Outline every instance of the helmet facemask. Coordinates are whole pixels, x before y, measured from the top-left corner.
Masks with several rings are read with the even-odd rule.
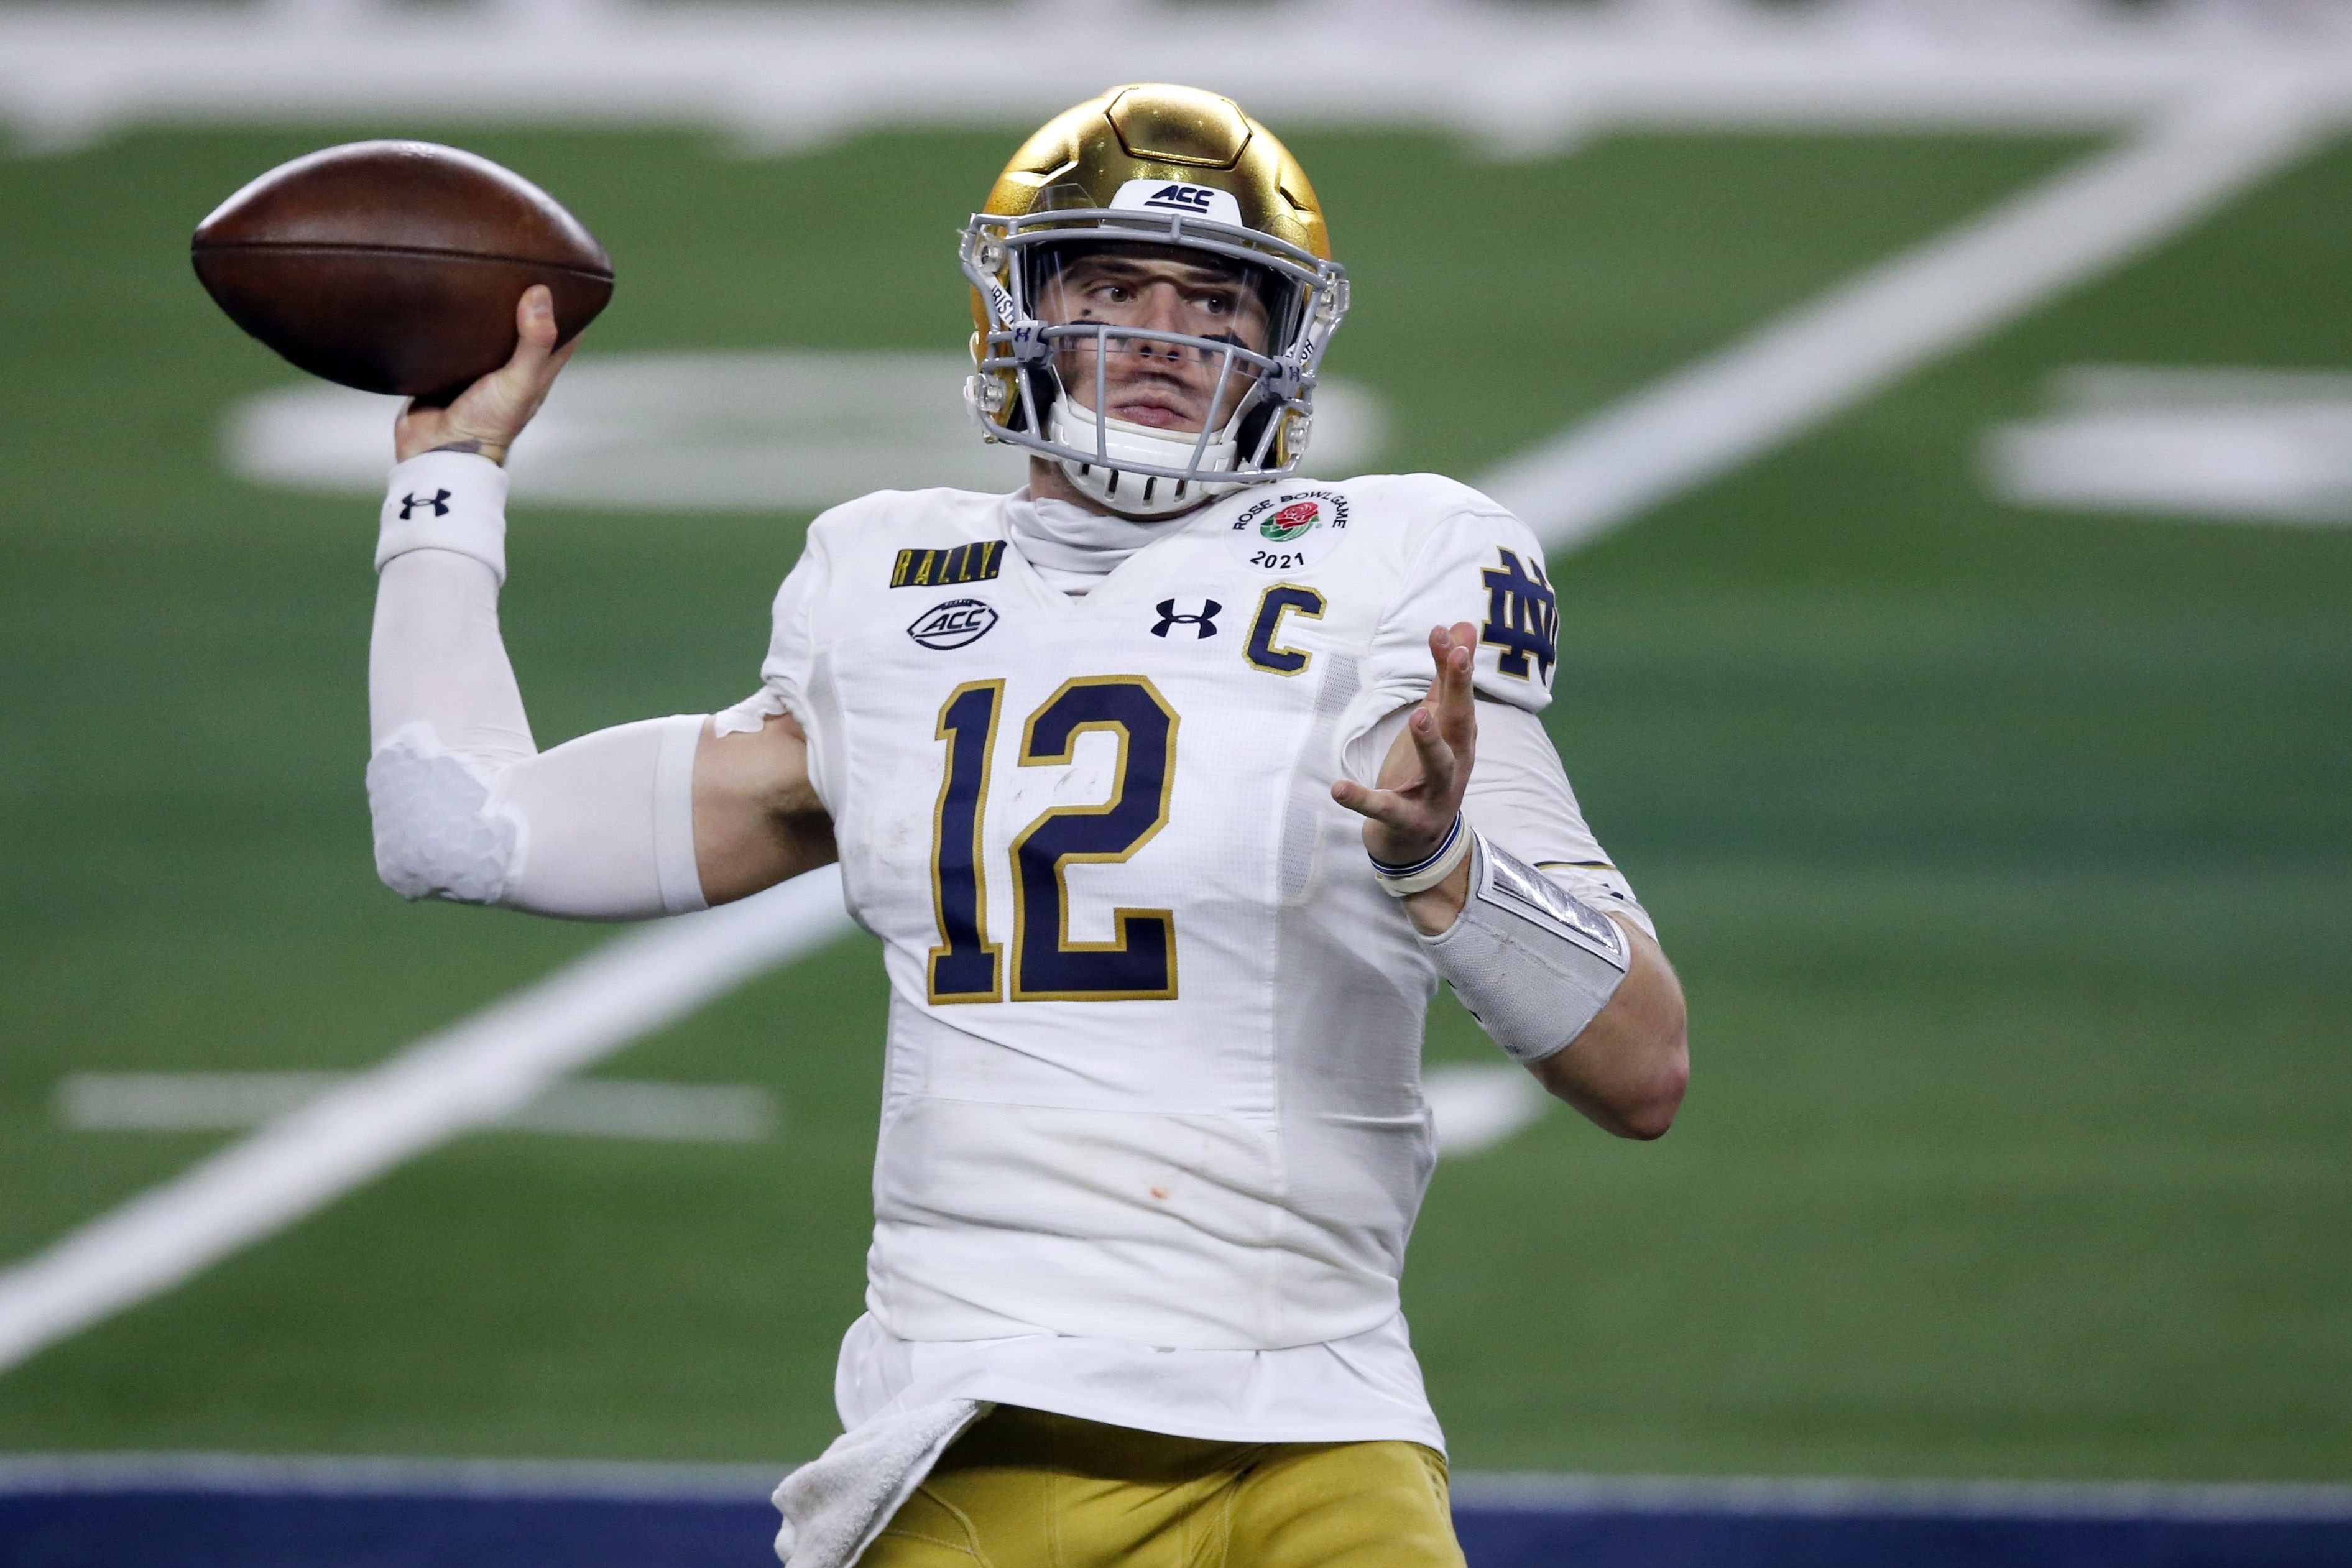
[[[1225,491],[1295,472],[1306,446],[1319,356],[1346,306],[1346,281],[1338,265],[1265,234],[1189,214],[1054,206],[1048,199],[1024,216],[977,216],[963,232],[962,264],[986,306],[988,328],[974,340],[978,368],[966,396],[986,436],[1054,458],[1079,491],[1123,516],[1151,517],[1183,511]],[[1076,303],[1069,284],[1087,263],[1125,256],[1171,261],[1192,270],[1223,272],[1235,303],[1232,325],[1184,319],[1196,332],[1095,318]],[[1119,416],[1141,387],[1149,419]]]

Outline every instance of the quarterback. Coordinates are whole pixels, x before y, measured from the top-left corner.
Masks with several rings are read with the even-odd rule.
[[[966,399],[982,437],[1030,453],[1030,482],[1014,494],[881,490],[819,516],[778,595],[758,691],[720,713],[650,719],[537,751],[499,637],[507,451],[564,364],[544,289],[522,297],[515,356],[446,408],[405,410],[380,533],[368,782],[381,877],[395,890],[577,918],[626,919],[701,910],[838,860],[849,912],[882,943],[891,991],[865,1313],[847,1331],[835,1377],[844,1436],[779,1487],[779,1552],[793,1568],[1160,1564],[1171,1568],[1457,1567],[1442,1444],[1398,1305],[1405,1244],[1436,1156],[1418,1068],[1427,1000],[1444,979],[1504,1051],[1606,1131],[1651,1139],[1674,1120],[1687,1075],[1683,1003],[1649,919],[1587,827],[1540,721],[1557,663],[1558,600],[1529,529],[1481,493],[1432,474],[1316,481],[1303,471],[1320,360],[1349,302],[1313,186],[1281,142],[1227,100],[1186,88],[1131,85],[1057,116],[1018,151],[961,235],[976,326]]]

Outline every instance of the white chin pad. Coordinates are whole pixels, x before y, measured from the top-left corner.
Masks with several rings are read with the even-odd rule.
[[[1081,492],[1125,514],[1139,516],[1158,515],[1185,510],[1233,487],[1237,481],[1171,479],[1132,472],[1120,464],[1144,464],[1161,468],[1197,468],[1203,475],[1230,473],[1234,465],[1238,444],[1233,428],[1213,434],[1203,447],[1198,432],[1170,432],[1113,417],[1100,419],[1066,394],[1055,400],[1049,424],[1050,439],[1082,451],[1104,453],[1102,461],[1061,458],[1064,473]]]

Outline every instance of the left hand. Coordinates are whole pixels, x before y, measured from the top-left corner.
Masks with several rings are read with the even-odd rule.
[[[1334,800],[1366,817],[1362,841],[1372,858],[1389,864],[1411,864],[1437,852],[1460,809],[1475,761],[1476,727],[1472,670],[1477,646],[1476,629],[1467,622],[1432,629],[1429,641],[1437,673],[1381,767],[1375,788],[1342,777],[1331,786]],[[1444,882],[1403,900],[1416,925],[1430,935],[1449,928],[1467,895],[1468,862]]]

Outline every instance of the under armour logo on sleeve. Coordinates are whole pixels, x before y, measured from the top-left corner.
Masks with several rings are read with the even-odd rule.
[[[1539,560],[1530,573],[1513,550],[1499,549],[1501,567],[1484,570],[1481,577],[1489,597],[1488,614],[1481,634],[1481,643],[1503,648],[1496,664],[1499,673],[1523,679],[1529,676],[1529,658],[1536,660],[1538,675],[1548,683],[1556,655],[1558,616],[1555,592],[1545,578]]]
[[[430,498],[422,498],[413,492],[403,497],[400,505],[399,519],[407,521],[415,509],[430,506],[434,517],[446,516],[450,509],[447,504],[452,493],[446,489],[437,489]]]
[[[1161,619],[1150,629],[1153,636],[1166,638],[1174,626],[1189,625],[1194,627],[1196,639],[1203,639],[1216,635],[1215,617],[1223,606],[1214,599],[1203,599],[1202,610],[1196,614],[1179,614],[1175,608],[1176,601],[1171,598],[1160,601],[1156,607]]]

